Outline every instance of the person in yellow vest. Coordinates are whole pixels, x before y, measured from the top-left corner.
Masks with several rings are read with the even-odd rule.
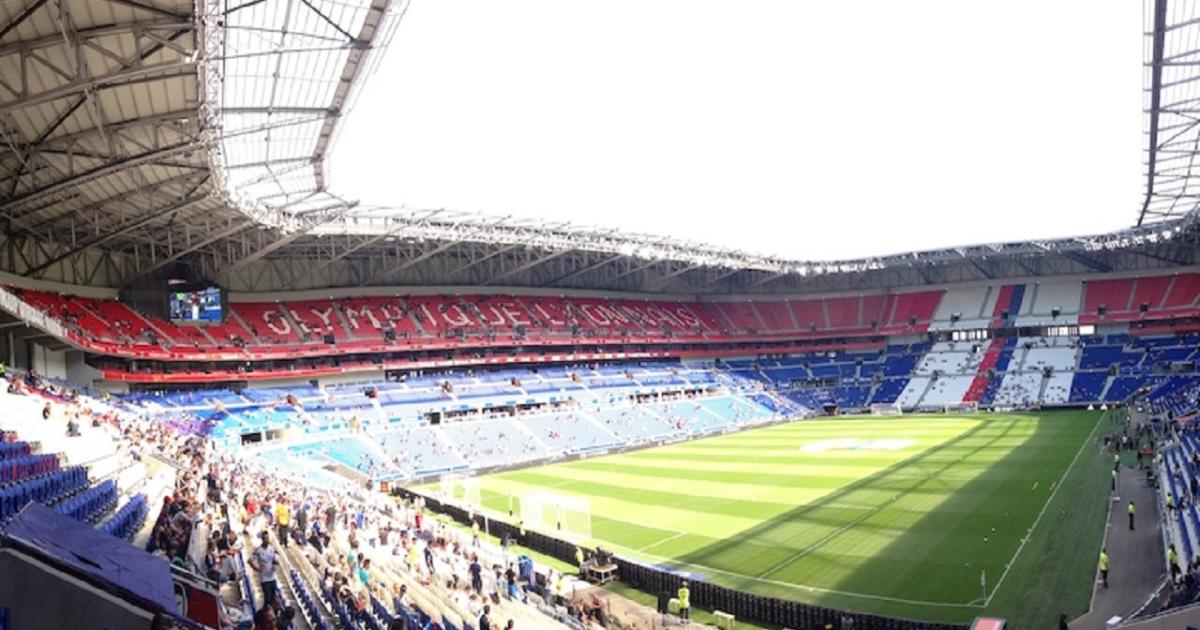
[[[1129,527],[1130,531],[1135,531],[1135,506],[1133,501],[1130,501],[1127,509],[1129,520]]]
[[[418,568],[419,556],[415,540],[413,540],[409,545],[407,552],[406,561],[408,567],[411,572],[416,572],[417,568]]]
[[[1167,558],[1169,567],[1173,580],[1177,579],[1181,571],[1178,561],[1178,554],[1173,543],[1168,547]]]
[[[690,592],[687,581],[683,581],[677,593],[677,597],[679,604],[679,615],[682,620],[690,620]]]
[[[1102,548],[1099,559],[1099,567],[1103,586],[1106,590],[1108,587],[1108,577],[1110,562],[1106,548]]]
[[[575,554],[575,560],[578,567],[580,575],[584,575],[585,561],[585,557],[583,552],[580,547],[576,547]]]
[[[275,518],[277,526],[278,537],[281,544],[285,547],[289,547],[290,507],[287,503],[287,499],[284,495],[275,503]]]
[[[478,520],[472,519],[472,546],[477,548],[480,544],[480,528]]]
[[[554,592],[556,604],[561,606],[565,605],[565,579],[563,573],[557,573],[554,583]]]
[[[1166,501],[1166,507],[1172,512],[1175,508],[1174,500],[1172,494],[1168,493]]]

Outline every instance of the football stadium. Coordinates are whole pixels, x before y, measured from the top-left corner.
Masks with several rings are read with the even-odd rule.
[[[704,209],[643,207],[617,176],[577,165],[595,148],[575,132],[615,133],[581,112],[559,119],[531,105],[531,121],[501,123],[478,112],[506,106],[504,89],[579,91],[552,63],[573,64],[584,81],[682,65],[704,28],[657,29],[654,14],[670,3],[646,3],[645,25],[511,2],[512,23],[501,23],[496,4],[399,0],[11,0],[0,4],[0,593],[0,629],[413,630],[743,628],[810,630],[1176,629],[1200,625],[1200,197],[1191,186],[1200,175],[1200,2],[1143,0],[1141,22],[1117,19],[1115,30],[1141,46],[1141,96],[1107,104],[1141,121],[1141,170],[1112,230],[1093,199],[1053,210],[1073,234],[973,244],[973,235],[1027,227],[986,205],[988,195],[1015,194],[1041,213],[1042,185],[1006,175],[944,223],[898,189],[886,209],[862,207],[843,190],[841,210]],[[522,169],[528,157],[477,130],[500,127],[555,136],[571,145],[551,157],[588,183],[556,182],[568,194],[563,215],[503,212],[512,202],[467,169],[476,153]],[[470,201],[375,203],[363,178],[390,189],[447,169],[451,192],[477,191],[494,209],[469,209]],[[966,58],[1003,28],[1031,24],[1008,40],[1034,46],[1042,31],[1080,29],[1049,14],[990,16],[992,30],[950,34]],[[694,10],[738,26],[757,20],[738,49],[800,25],[754,4]],[[590,69],[591,57],[546,53],[574,38],[582,49],[612,27],[630,48]],[[627,81],[635,111],[690,88],[661,77]],[[884,214],[961,243],[943,248],[902,245]],[[721,102],[730,115],[705,119],[715,136],[771,116],[763,109]],[[1084,162],[1107,151],[1052,139],[1022,150]],[[729,93],[767,80],[730,61],[713,82]],[[656,161],[658,138],[638,132],[616,139],[634,159]],[[488,30],[529,56],[535,80],[519,79]],[[461,111],[436,100],[478,83],[492,95]],[[852,70],[801,55],[775,57],[789,69],[837,73]],[[929,172],[967,168],[997,146],[984,143]],[[806,190],[823,184],[778,168],[755,175]],[[706,239],[750,228],[762,249]],[[404,157],[397,145],[431,140],[447,152]],[[673,47],[662,59],[633,49],[640,36]],[[821,213],[855,215],[843,230],[818,229]],[[604,194],[628,195],[630,209],[596,212]],[[676,148],[680,161],[719,152],[700,142]],[[883,58],[890,46],[863,36],[852,47]],[[949,122],[923,139],[931,145],[963,135]],[[496,81],[456,73],[456,55]],[[872,255],[813,257],[855,247],[882,248]],[[1017,134],[1018,116],[979,125]],[[433,121],[439,111],[464,132],[450,137]],[[851,98],[815,107],[863,111]],[[469,42],[435,30],[438,15]],[[676,226],[645,231],[636,215]],[[1101,172],[1070,187],[1110,184]],[[1084,52],[1058,66],[1068,79]],[[581,97],[613,105],[600,88]],[[930,103],[952,122],[956,107]],[[788,151],[820,153],[818,141]],[[821,36],[854,39],[839,27]]]

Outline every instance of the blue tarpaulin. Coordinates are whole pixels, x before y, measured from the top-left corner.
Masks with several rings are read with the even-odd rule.
[[[58,513],[40,504],[30,503],[4,528],[3,537],[6,546],[23,547],[54,562],[62,563],[71,571],[82,574],[94,582],[106,585],[114,592],[131,595],[160,610],[171,612],[177,609],[171,571],[167,562],[111,535]]]

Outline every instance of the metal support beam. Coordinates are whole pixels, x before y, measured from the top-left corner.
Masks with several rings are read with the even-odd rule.
[[[543,284],[546,287],[554,286],[575,278],[587,273],[603,267],[611,263],[624,258],[624,254],[616,254],[605,258],[598,262],[561,276]]]
[[[980,262],[970,257],[964,258],[969,262],[971,266],[981,273],[984,277],[990,280],[996,279],[995,278],[994,274],[983,266]]]
[[[80,44],[86,44],[89,40],[102,38],[127,36],[135,34],[162,31],[191,30],[191,21],[177,20],[146,20],[103,25],[77,29],[74,34],[75,41]],[[63,36],[60,31],[45,36],[0,45],[0,56],[4,56],[49,47],[55,47],[63,45]]]
[[[576,250],[559,250],[561,251],[551,252],[526,263],[492,278],[483,283],[483,286],[492,286],[500,280],[505,279],[522,272],[569,253]]]
[[[407,269],[415,265],[459,244],[454,241],[446,241],[392,268],[383,269],[369,276],[358,284],[359,287],[370,285],[380,279]]]
[[[148,0],[144,1],[132,0],[105,0],[112,4],[122,5],[152,13],[162,16],[177,19],[185,20],[191,18],[191,14],[180,14],[154,5]]]
[[[731,269],[709,280],[704,286],[705,289],[713,286],[725,279],[744,271],[743,269]]]
[[[140,188],[136,188],[92,202],[85,206],[72,209],[68,212],[48,217],[28,227],[28,231],[36,234],[38,230],[61,221],[66,218],[88,214],[103,210],[110,204],[119,203],[150,192],[161,191],[164,187],[182,184],[188,184],[197,178],[197,173],[186,173],[186,174],[146,184]]]
[[[653,260],[627,270],[613,277],[608,279],[608,281],[613,282],[654,266],[661,263],[663,261]]]
[[[1144,249],[1134,249],[1133,252],[1144,257],[1154,260],[1167,263],[1173,266],[1183,266],[1192,264],[1192,261],[1168,256],[1153,252],[1147,251]]]
[[[86,182],[117,172],[183,154],[193,152],[201,148],[191,141],[164,148],[150,151],[110,163],[53,183],[10,200],[0,205],[0,214],[7,215],[16,207],[27,202],[67,189],[76,187]]]
[[[144,82],[148,80],[159,81],[175,78],[195,78],[195,61],[185,60],[177,60],[162,63],[125,69],[96,77],[71,82],[0,104],[0,116],[25,108],[51,102],[79,93],[91,93],[112,87]]]
[[[373,245],[393,235],[393,232],[385,232],[365,240],[347,249],[298,275],[284,286],[284,289],[290,289],[294,288],[300,279],[309,276],[315,276],[320,272],[337,262],[356,252]]]
[[[683,266],[679,269],[668,274],[659,277],[652,280],[649,284],[654,287],[660,286],[667,281],[671,279],[679,276],[685,273],[703,267],[699,264],[688,264]]]
[[[750,284],[751,287],[760,287],[773,281],[786,276],[787,274],[775,272],[777,273],[766,273],[766,275]]]
[[[101,234],[77,245],[63,254],[58,255],[27,271],[27,275],[36,276],[50,267],[71,257],[79,254],[91,248],[96,247],[156,220],[166,218],[195,205],[205,200],[208,196],[202,195],[185,199],[167,208],[153,210],[110,230],[106,230]]]
[[[232,114],[331,114],[337,115],[338,111],[330,107],[274,106],[241,106],[237,107],[224,107],[220,110],[223,115]]]
[[[228,276],[250,263],[255,262],[305,236],[314,228],[324,223],[338,219],[354,207],[357,203],[347,203],[323,213],[317,218],[308,222],[303,226],[293,231],[284,234],[274,241],[233,262],[216,272],[216,276]]]
[[[460,266],[449,273],[447,277],[456,277],[466,271],[475,267],[484,262],[493,258],[504,254],[520,247],[520,245],[514,244],[499,248],[479,258]]]
[[[1140,214],[1136,226],[1141,226],[1146,218],[1154,192],[1158,148],[1159,120],[1162,92],[1163,57],[1166,33],[1167,9],[1168,0],[1152,0],[1154,4],[1154,16],[1151,69],[1151,86],[1149,119],[1148,162],[1145,196]]]
[[[23,23],[43,6],[47,3],[48,0],[35,0],[13,19],[0,30],[0,41]]]
[[[355,40],[354,36],[349,33],[308,0],[301,0],[302,4],[303,4],[320,18],[327,24],[345,37],[349,41],[353,41]]]
[[[1091,269],[1103,273],[1107,273],[1112,271],[1111,266],[1103,262],[1088,256],[1079,252],[1069,251],[1062,251],[1062,255]]]
[[[154,272],[182,258],[218,241],[238,233],[253,229],[255,223],[253,219],[231,225],[225,229],[211,234],[164,259],[159,260],[151,265],[142,269],[137,270],[134,275],[127,280],[126,285],[139,278]]]

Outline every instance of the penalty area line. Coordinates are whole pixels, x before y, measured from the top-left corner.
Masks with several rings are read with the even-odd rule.
[[[644,551],[677,539],[688,534],[686,531],[680,531],[675,534],[666,538],[642,547],[637,550],[640,553]]]

